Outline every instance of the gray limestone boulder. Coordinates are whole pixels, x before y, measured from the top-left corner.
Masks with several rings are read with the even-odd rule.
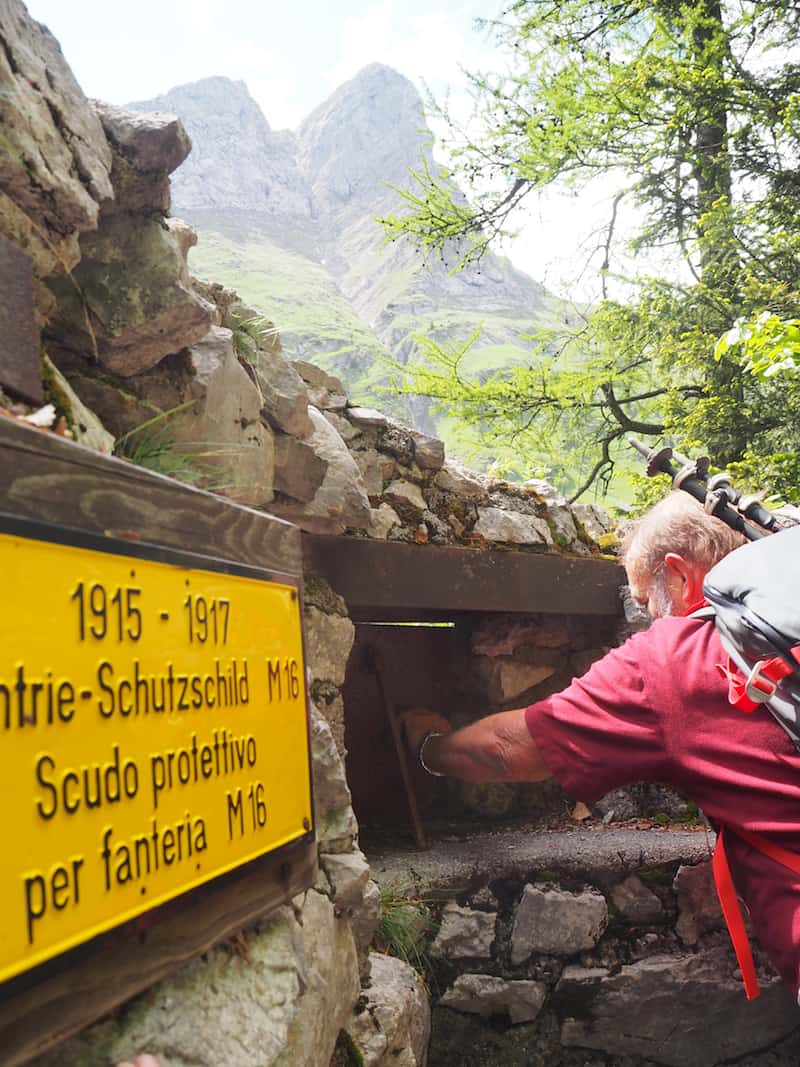
[[[317,702],[319,709],[332,731],[337,750],[345,758],[347,751],[344,740],[345,724],[344,702],[340,691],[333,683],[325,681],[312,684],[313,699]]]
[[[103,1067],[134,1058],[145,1050],[158,1058],[160,1067],[253,1067],[317,1067],[330,1061],[339,1031],[346,1024],[359,993],[358,967],[351,926],[336,917],[333,903],[313,889],[300,898],[300,908],[282,907],[245,934],[246,955],[234,953],[224,944],[188,964],[127,1005],[125,1011],[86,1030],[36,1061],[39,1067]]]
[[[377,446],[379,450],[391,456],[403,466],[410,467],[414,460],[414,442],[412,431],[393,420],[387,419],[387,424],[379,435]]]
[[[356,406],[347,408],[346,417],[358,426],[380,429],[385,428],[388,424],[388,418],[377,410]]]
[[[253,363],[264,402],[262,416],[274,427],[293,437],[305,438],[313,432],[314,425],[309,415],[309,394],[306,384],[288,360],[282,355],[279,342],[269,347],[260,345],[253,356]]]
[[[351,796],[345,774],[344,765],[335,743],[330,725],[312,702],[310,706],[310,726],[313,780],[316,815],[320,818],[349,806],[351,801]]]
[[[182,219],[169,216],[164,222],[170,232],[175,238],[186,268],[186,274],[181,278],[185,285],[192,284],[189,276],[187,259],[189,252],[197,243],[198,237],[196,232],[189,223]],[[222,324],[215,321],[217,325]]]
[[[274,451],[273,434],[260,419],[261,399],[259,391],[237,358],[231,343],[231,331],[214,325],[189,353],[194,372],[190,387],[198,399],[190,409],[171,420],[171,432],[187,451],[195,450],[203,470],[207,472],[213,488],[239,502],[254,505],[265,505],[273,499]]]
[[[376,509],[371,509],[367,531],[368,535],[375,539],[386,540],[393,529],[401,524],[400,518],[391,506],[384,502]]]
[[[450,460],[445,462],[441,470],[435,475],[434,484],[440,489],[468,500],[480,500],[487,495],[485,479]]]
[[[473,531],[491,542],[527,545],[549,545],[553,543],[551,532],[546,521],[533,515],[524,514],[494,507],[478,508],[478,518]]]
[[[576,503],[572,505],[572,513],[580,522],[585,532],[593,541],[597,542],[599,538],[613,529],[613,524],[607,513],[597,505]]]
[[[125,215],[104,218],[99,231],[85,235],[81,242],[82,257],[71,278],[53,278],[48,284],[57,304],[45,334],[54,353],[61,348],[94,361],[124,378],[139,374],[161,361],[165,356],[198,343],[207,333],[213,317],[213,307],[184,285],[185,263],[177,238],[156,218],[143,219],[133,226]]]
[[[572,547],[578,539],[578,533],[572,513],[565,507],[549,507],[548,512],[548,518],[555,539],[567,546]]]
[[[412,435],[414,442],[414,458],[417,465],[423,470],[440,470],[444,464],[445,458],[445,450],[444,443],[440,440],[415,431]]]
[[[141,112],[94,100],[92,104],[101,121],[108,140],[128,161],[141,174],[155,173],[170,174],[188,157],[192,142],[177,115],[163,112]]]
[[[612,903],[622,917],[632,924],[639,924],[657,923],[664,918],[664,908],[661,901],[644,883],[636,874],[631,874],[613,887],[610,894]]]
[[[0,0],[0,232],[18,243],[33,259],[38,278],[72,269],[79,260],[78,234],[96,228],[100,204],[114,196],[110,179],[112,155],[101,125],[71,72],[53,35],[43,26],[31,19],[20,0]]]
[[[511,936],[511,960],[514,965],[524,962],[534,953],[564,956],[591,949],[597,944],[608,923],[608,911],[606,901],[602,894],[588,889],[574,895],[563,890],[528,884],[525,888],[515,914]]]
[[[354,425],[345,416],[334,411],[323,411],[326,418],[337,431],[345,442],[350,442],[362,435],[362,431],[358,426]]]
[[[278,432],[275,436],[275,490],[304,504],[312,500],[322,484],[329,465],[314,449],[311,444],[301,439]]]
[[[349,656],[355,637],[355,627],[348,617],[324,612],[313,606],[306,606],[304,613],[306,663],[313,681],[329,681],[339,688],[343,684]]]
[[[431,946],[431,954],[449,959],[489,959],[491,955],[491,946],[495,936],[496,913],[492,912],[479,911],[459,906],[451,901],[444,908],[440,927],[435,940]]]
[[[114,189],[114,203],[105,208],[106,215],[119,211],[146,214],[152,212],[167,214],[170,203],[169,176],[187,157],[191,149],[189,137],[177,116],[158,112],[148,113],[133,111],[99,101],[91,101],[114,153],[111,178]]]
[[[714,929],[721,929],[725,924],[715,886],[711,861],[694,866],[681,866],[676,873],[673,886],[677,896],[678,908],[678,919],[676,925],[676,932],[684,944],[693,946],[697,944],[702,934]]]
[[[461,1012],[486,1016],[506,1014],[512,1024],[534,1021],[541,1009],[547,996],[547,987],[545,983],[527,980],[513,980],[481,974],[463,974],[458,977],[452,986],[444,994],[438,1003]]]
[[[341,380],[325,372],[322,368],[303,360],[293,360],[291,365],[305,383],[308,389],[309,402],[320,410],[330,410],[339,411],[345,409],[347,402],[345,387]]]
[[[414,483],[404,479],[397,479],[387,486],[384,495],[388,503],[396,508],[409,508],[413,511],[422,512],[428,507],[420,487]]]
[[[775,980],[762,983],[762,996],[745,1005],[740,979],[733,977],[735,962],[728,948],[718,948],[692,956],[655,956],[623,967],[614,975],[601,968],[566,967],[555,992],[557,1010],[562,1018],[561,1041],[566,1046],[594,1049],[615,1057],[644,1057],[649,1062],[677,1067],[710,1067],[770,1046],[791,1032],[798,1024],[798,1012],[790,993]]]
[[[352,455],[362,475],[368,497],[379,497],[383,492],[385,482],[392,477],[397,468],[393,459],[371,448],[353,451]]]
[[[369,958],[371,979],[363,999],[347,1024],[347,1031],[359,1053],[363,1067],[425,1067],[430,1029],[430,1010],[427,993],[423,981],[414,969],[403,960],[382,954],[372,953]]]
[[[365,887],[361,905],[353,916],[353,931],[359,960],[367,964],[368,949],[376,933],[380,921],[381,911],[381,895],[380,888],[376,882],[370,880]]]
[[[346,853],[320,854],[320,863],[331,885],[333,902],[341,909],[357,910],[362,904],[369,880],[370,868],[364,855],[359,849]]]
[[[295,522],[303,528],[322,532],[341,533],[348,527],[365,529],[369,521],[370,505],[358,467],[338,433],[322,413],[312,406],[307,409],[315,429],[305,442],[327,465],[325,477],[311,500],[302,505],[289,501],[277,501],[270,510]]]
[[[358,832],[358,825],[352,809],[350,793],[345,774],[344,765],[329,724],[311,702],[310,732],[317,840],[321,851],[330,854],[341,854],[350,852]]]
[[[550,506],[565,506],[567,502],[565,497],[550,483],[542,479],[528,479],[522,483],[523,488],[532,491]]]

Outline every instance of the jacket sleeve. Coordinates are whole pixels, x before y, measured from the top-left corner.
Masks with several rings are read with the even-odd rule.
[[[645,632],[637,635],[595,663],[584,676],[575,680],[563,691],[531,706],[526,711],[527,726],[548,767],[565,790],[574,798],[590,803],[614,788],[646,780],[666,781],[668,762],[665,750],[661,717],[649,698],[642,663],[648,663],[658,637],[658,624]]]

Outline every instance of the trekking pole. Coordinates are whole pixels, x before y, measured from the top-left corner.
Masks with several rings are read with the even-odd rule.
[[[707,484],[709,493],[718,499],[724,499],[731,503],[741,515],[772,533],[776,533],[794,524],[790,521],[785,521],[768,510],[756,496],[742,497],[731,483],[730,477],[725,471],[712,477]]]
[[[702,504],[704,509],[753,542],[767,535],[771,528],[765,525],[761,530],[752,523],[757,521],[752,513],[749,517],[753,522],[747,521],[737,509],[725,491],[725,482],[715,480],[721,476],[716,476],[709,481],[708,476],[709,459],[705,456],[693,461],[668,447],[652,450],[635,438],[629,438],[629,443],[646,459],[648,476],[653,477],[660,473],[664,473],[671,477],[674,488],[686,491]],[[776,519],[767,512],[767,517],[777,523],[777,528],[783,528]],[[672,463],[673,457],[683,464],[679,467]],[[727,482],[730,487],[730,480],[727,475],[723,475]],[[759,504],[760,511],[767,511]],[[733,492],[737,501],[739,496]]]
[[[730,475],[724,471],[708,478],[709,457],[701,457],[694,461],[673,449],[671,454],[681,465],[681,469],[676,477],[680,479],[684,472],[695,472],[706,484],[706,510],[714,513],[713,508],[718,501],[730,503],[745,519],[750,520],[771,533],[776,533],[794,524],[791,519],[783,519],[767,509],[757,495],[741,496],[732,483]],[[709,507],[709,496],[713,503]],[[674,486],[679,489],[680,484]]]

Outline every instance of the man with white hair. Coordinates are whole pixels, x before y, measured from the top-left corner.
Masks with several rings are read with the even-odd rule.
[[[786,854],[800,853],[800,752],[765,708],[746,715],[731,705],[717,665],[726,665],[727,658],[713,623],[688,616],[702,601],[702,581],[708,569],[741,543],[740,537],[686,494],[673,493],[639,521],[624,542],[623,555],[632,595],[655,619],[654,625],[607,654],[565,690],[527,708],[497,713],[454,732],[442,715],[417,709],[403,715],[407,742],[427,772],[472,781],[541,781],[554,776],[570,796],[590,804],[612,789],[645,780],[668,784],[696,802],[716,825],[724,825],[727,860],[737,890],[748,905],[758,939],[797,998],[800,985],[800,875],[753,846],[743,835],[768,841]],[[746,985],[747,997],[758,995],[754,976]]]
[[[696,500],[684,493],[673,492],[656,505],[636,523],[623,541],[622,552],[632,598],[655,619],[677,615],[686,616],[702,603],[702,584],[706,573],[729,552],[745,543],[744,537],[713,516],[708,516]]]

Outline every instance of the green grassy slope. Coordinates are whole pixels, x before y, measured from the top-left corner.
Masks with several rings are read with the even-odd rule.
[[[369,328],[356,317],[323,266],[300,254],[281,249],[268,238],[254,235],[238,241],[221,232],[208,230],[201,233],[199,243],[190,254],[190,269],[201,279],[220,282],[235,289],[245,302],[273,321],[279,330],[284,348],[290,358],[312,358],[326,369],[343,374],[354,384],[368,371],[377,358],[388,354]]]
[[[353,310],[324,264],[296,249],[283,248],[276,238],[253,227],[231,226],[225,218],[213,219],[203,218],[198,243],[190,252],[190,271],[203,280],[219,282],[236,290],[246,303],[276,324],[287,358],[306,359],[343,378],[352,402],[372,406],[441,437],[450,456],[486,469],[496,457],[484,448],[476,450],[467,431],[444,412],[431,412],[428,403],[394,396],[385,391],[393,372],[386,361],[417,359],[413,337],[421,333],[439,340],[453,339],[466,340],[480,324],[482,336],[467,358],[466,368],[478,377],[531,359],[530,345],[523,338],[537,325],[552,324],[562,312],[559,302],[549,297],[537,309],[511,308],[489,311],[450,306],[432,306],[431,294],[420,287],[417,275],[402,262],[391,272],[373,248],[363,249],[364,262],[352,262],[351,270],[376,270],[380,261],[383,274],[381,291],[391,294],[390,311],[382,315],[386,345]]]

